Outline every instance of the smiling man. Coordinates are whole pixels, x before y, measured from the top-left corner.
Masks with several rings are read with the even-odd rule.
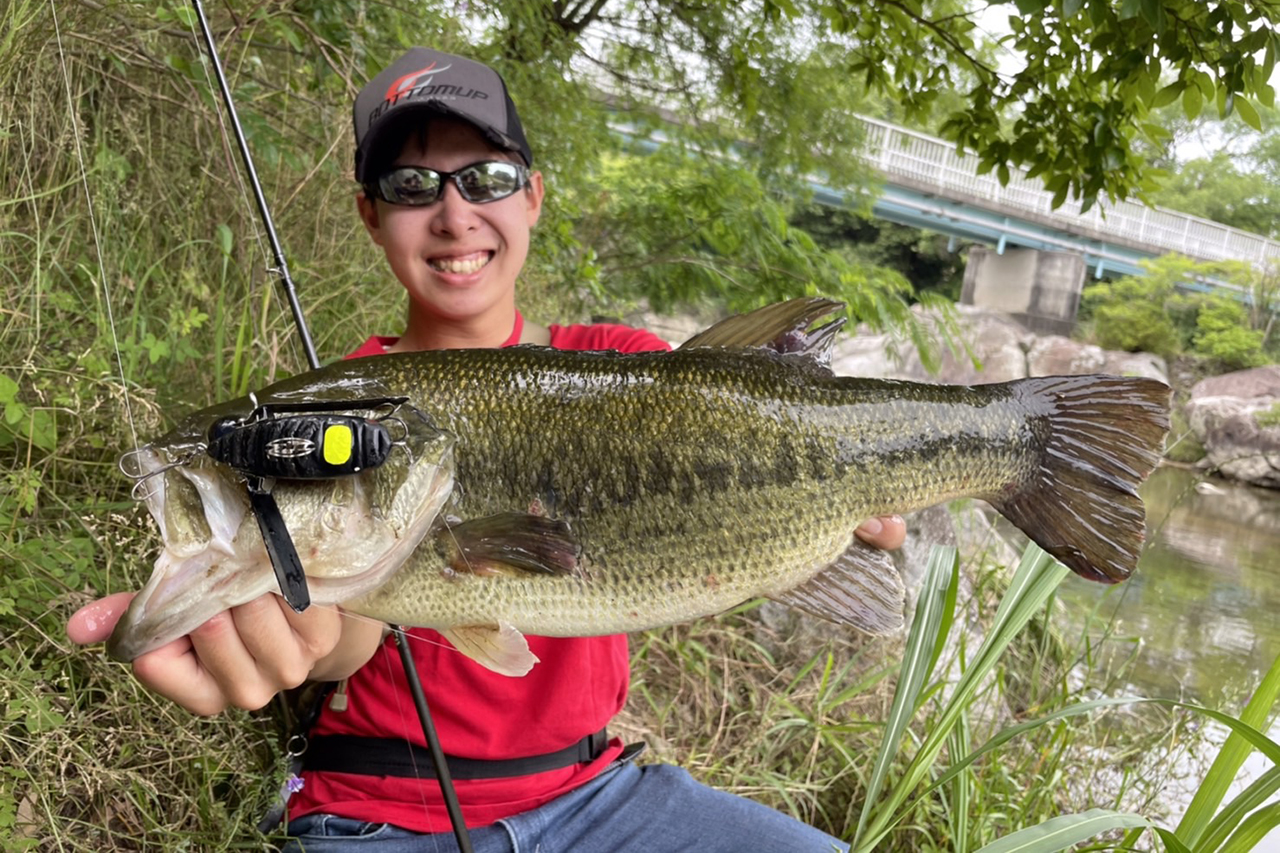
[[[413,650],[444,749],[458,760],[452,774],[476,851],[815,851],[845,848],[836,839],[763,805],[700,785],[679,767],[635,763],[636,750],[607,735],[606,726],[627,701],[629,656],[626,636],[527,639],[541,663],[521,679],[498,675],[460,654],[433,630],[414,630]],[[516,304],[517,283],[544,200],[544,183],[503,80],[489,67],[461,57],[415,47],[372,80],[357,96],[354,112],[358,214],[407,296],[406,321],[399,337],[372,336],[349,357],[450,348],[480,348],[532,343],[563,349],[662,350],[668,345],[648,332],[615,325],[536,325],[525,321]],[[323,853],[356,849],[384,853],[457,850],[393,642],[380,625],[316,607],[298,615],[271,594],[213,618],[186,637],[134,661],[135,674],[149,688],[202,715],[233,706],[255,708],[306,679],[340,682],[310,730],[300,789],[290,802],[290,850]],[[73,616],[67,631],[76,642],[94,642],[108,635],[129,595],[121,593],[90,605]],[[873,545],[897,548],[905,534],[900,518],[869,521],[858,534]]]

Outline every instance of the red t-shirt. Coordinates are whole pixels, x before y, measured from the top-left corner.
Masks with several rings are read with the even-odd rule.
[[[434,629],[411,630],[415,660],[445,754],[476,759],[506,759],[558,751],[603,728],[625,705],[629,678],[629,653],[626,635],[579,638],[528,637],[529,648],[540,660],[525,677],[514,678],[493,673],[454,650]],[[418,832],[448,832],[451,828],[437,782],[431,780],[326,772],[305,772],[303,789],[290,799],[290,818],[319,811],[370,822],[386,822]],[[395,643],[389,637],[366,665],[350,677],[346,686],[347,709],[336,713],[327,703],[312,731],[314,735],[340,734],[402,739],[425,745]],[[475,828],[539,806],[589,781],[621,753],[622,743],[615,737],[595,761],[526,776],[454,781],[467,825]],[[551,347],[569,350],[618,350],[624,352],[665,350],[669,345],[651,333],[620,325],[551,326]],[[380,355],[396,339],[373,336],[348,357]],[[518,316],[508,346],[518,342],[523,320]]]

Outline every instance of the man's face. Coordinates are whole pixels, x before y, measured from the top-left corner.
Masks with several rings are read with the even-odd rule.
[[[509,319],[509,308],[517,277],[527,258],[530,230],[539,217],[543,191],[540,173],[532,173],[529,187],[501,200],[478,205],[465,200],[451,181],[446,182],[443,196],[432,204],[419,207],[393,205],[360,197],[360,213],[375,243],[382,247],[394,274],[407,289],[413,303],[411,313],[429,321],[471,325],[484,323],[489,317]],[[472,125],[459,121],[438,118],[430,123],[424,140],[412,133],[392,166],[421,166],[448,173],[487,159],[520,162],[518,155],[493,148]]]

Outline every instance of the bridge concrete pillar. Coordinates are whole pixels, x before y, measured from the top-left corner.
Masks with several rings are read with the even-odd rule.
[[[1010,249],[1001,254],[988,247],[972,245],[969,249],[961,297],[961,303],[998,310],[1012,315],[1035,333],[1068,335],[1072,330],[1086,274],[1086,267],[1083,255],[1069,252],[1052,252],[1033,249]]]

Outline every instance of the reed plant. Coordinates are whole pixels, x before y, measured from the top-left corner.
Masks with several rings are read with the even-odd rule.
[[[13,0],[0,6],[0,581],[0,848],[7,850],[270,850],[274,841],[253,829],[282,782],[281,741],[291,711],[283,699],[262,712],[195,719],[140,689],[126,668],[65,640],[67,615],[97,595],[140,587],[155,554],[156,538],[116,467],[116,455],[192,407],[238,394],[302,366],[239,175],[184,15],[149,2],[59,3]],[[619,730],[650,743],[654,757],[683,764],[709,783],[764,800],[869,850],[966,850],[999,843],[1029,829],[1056,842],[1106,830],[1155,828],[1169,849],[1239,850],[1273,822],[1274,770],[1225,804],[1225,786],[1248,751],[1275,749],[1260,733],[1276,695],[1274,670],[1239,719],[1147,702],[1115,726],[1102,723],[1116,708],[1075,664],[1092,656],[1091,639],[1063,637],[1052,616],[1055,567],[1030,551],[1010,583],[1003,564],[974,566],[972,593],[963,595],[954,554],[935,555],[907,638],[868,640],[830,633],[755,603],[720,617],[636,637],[634,690]],[[322,354],[342,353],[373,329],[394,329],[399,297],[351,211],[347,104],[373,39],[396,43],[403,25],[393,4],[370,4],[363,47],[318,10],[308,26],[283,28],[275,7],[221,27],[258,164]],[[1170,831],[1158,811],[1159,757],[1195,742],[1188,713],[1219,719],[1233,731],[1187,817]],[[583,259],[549,257],[522,284],[530,314],[571,319],[588,309],[553,271],[579,268]],[[544,223],[548,255],[573,253],[570,209]],[[457,22],[421,18],[416,34],[447,47],[460,39]],[[1134,757],[1148,761],[1138,772],[1111,771]],[[301,38],[308,48],[259,50]]]

